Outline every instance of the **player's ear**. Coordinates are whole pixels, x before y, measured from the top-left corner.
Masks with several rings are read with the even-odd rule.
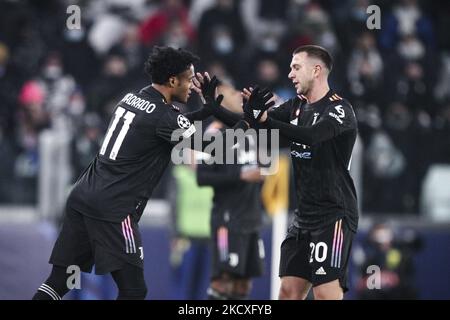
[[[170,77],[168,83],[170,88],[171,86],[171,88],[175,87],[176,83],[176,78],[177,77],[174,76]]]
[[[315,77],[319,76],[319,75],[322,70],[322,66],[320,65],[315,65],[313,70],[314,74],[314,76],[317,76]]]

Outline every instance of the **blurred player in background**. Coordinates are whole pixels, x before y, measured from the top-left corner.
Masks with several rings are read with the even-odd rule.
[[[237,161],[232,164],[200,164],[197,169],[197,176],[198,184],[202,186],[212,186],[214,190],[213,206],[211,216],[212,268],[210,287],[208,289],[208,298],[212,300],[240,300],[248,298],[251,288],[251,278],[261,276],[263,272],[264,247],[260,235],[263,219],[263,211],[260,198],[262,177],[257,161],[256,142],[251,135],[246,135],[247,146],[224,151],[237,153]],[[242,95],[230,85],[222,84],[217,90],[224,95],[223,106],[235,112],[242,111]],[[207,133],[224,130],[226,126],[220,121],[215,121],[207,128]]]

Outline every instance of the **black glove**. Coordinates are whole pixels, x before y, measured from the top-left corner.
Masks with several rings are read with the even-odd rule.
[[[274,95],[266,88],[261,90],[257,85],[252,92],[247,102],[243,105],[244,115],[244,120],[248,122],[252,126],[258,123],[264,112],[274,105],[275,103],[274,101],[268,102]]]
[[[207,77],[204,77],[203,82],[201,85],[201,88],[202,94],[207,104],[215,100],[215,95],[217,86],[220,84],[220,80],[215,76],[210,80],[209,81]]]

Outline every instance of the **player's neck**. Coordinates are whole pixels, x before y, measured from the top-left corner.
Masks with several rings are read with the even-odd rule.
[[[163,85],[153,83],[152,86],[155,89],[163,95],[165,99],[167,104],[171,104],[172,102],[171,98],[170,89]]]
[[[315,84],[308,94],[305,95],[309,104],[315,103],[321,99],[327,94],[330,89],[328,84],[327,81],[325,81],[321,83],[320,82]]]

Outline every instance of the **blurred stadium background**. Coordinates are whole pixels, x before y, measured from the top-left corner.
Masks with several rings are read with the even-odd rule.
[[[319,44],[330,50],[336,59],[330,85],[352,102],[359,121],[360,133],[354,156],[352,172],[357,185],[361,209],[360,229],[353,248],[348,299],[386,298],[450,299],[450,88],[450,5],[449,1],[293,0],[79,0],[1,0],[0,7],[0,299],[29,299],[51,269],[47,261],[59,228],[66,196],[76,178],[96,154],[114,104],[127,92],[141,88],[149,83],[141,68],[152,45],[167,45],[191,49],[203,59],[197,69],[209,71],[239,88],[256,83],[269,86],[284,100],[295,94],[287,76],[292,50],[302,44]],[[204,299],[208,280],[208,210],[211,194],[192,185],[193,174],[172,166],[167,171],[141,222],[145,250],[148,297],[154,299]],[[82,278],[82,290],[75,290],[68,299],[114,299],[116,291],[110,278],[87,275]],[[266,274],[255,281],[252,299],[270,299],[273,215],[268,212],[263,233],[266,249]],[[380,265],[382,290],[368,290],[366,285],[368,265]],[[381,7],[381,30],[368,30],[366,8],[372,4]],[[81,8],[81,29],[69,30],[66,26],[70,4]],[[186,109],[197,108],[198,100],[192,98]],[[290,200],[287,211],[296,206]]]

